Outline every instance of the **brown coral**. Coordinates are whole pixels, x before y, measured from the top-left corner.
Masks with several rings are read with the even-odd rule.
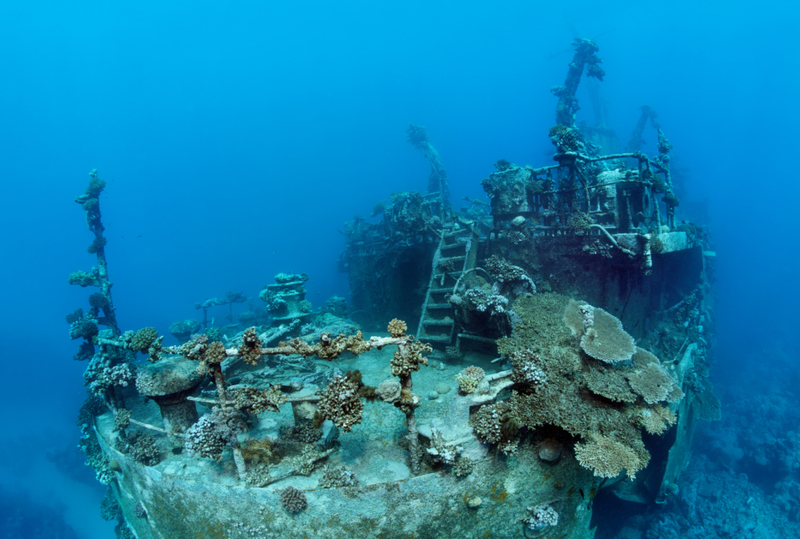
[[[306,509],[308,506],[307,500],[305,494],[301,491],[291,486],[289,486],[281,492],[280,499],[283,508],[288,512],[292,514],[298,513]]]
[[[344,432],[349,432],[357,424],[361,423],[363,408],[363,403],[360,398],[358,384],[350,379],[340,376],[335,376],[328,385],[319,405],[320,412],[324,418],[329,419]]]
[[[257,415],[266,411],[279,412],[279,407],[287,401],[286,395],[281,392],[279,386],[273,385],[266,389],[260,389],[252,387],[238,387],[231,390],[228,393],[234,402],[234,407],[253,415]]]
[[[244,331],[241,344],[239,348],[239,352],[242,359],[245,363],[256,366],[261,357],[260,350],[263,344],[258,336],[255,328],[251,327]]]
[[[515,417],[513,405],[507,402],[500,402],[481,407],[471,418],[470,422],[477,439],[483,443],[496,444],[499,450],[506,453],[515,453],[519,443],[518,426]]]
[[[368,341],[364,341],[362,332],[358,331],[355,336],[346,336],[341,334],[332,339],[330,333],[323,333],[320,337],[320,341],[314,348],[316,355],[320,358],[330,361],[340,356],[345,350],[357,355],[370,350],[371,346]]]
[[[413,341],[403,346],[399,346],[391,361],[392,375],[402,378],[408,377],[411,373],[420,369],[420,364],[424,365],[428,365],[426,357],[422,356],[423,353],[427,353],[432,351],[431,345]]]
[[[479,383],[485,376],[485,372],[482,368],[475,366],[469,366],[458,373],[455,378],[459,385],[459,389],[462,393],[469,394],[473,393],[476,390]]]
[[[223,343],[219,341],[215,341],[209,344],[202,343],[195,348],[195,351],[200,350],[197,355],[200,362],[197,368],[198,372],[202,374],[207,374],[220,369],[220,365],[227,357],[225,348]],[[189,357],[189,359],[194,359],[194,357]]]
[[[388,326],[388,332],[392,337],[397,338],[405,336],[407,331],[407,325],[403,320],[393,319]]]

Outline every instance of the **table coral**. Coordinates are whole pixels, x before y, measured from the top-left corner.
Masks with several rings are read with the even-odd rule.
[[[590,442],[579,442],[575,447],[575,454],[578,461],[582,466],[593,470],[596,476],[608,478],[616,478],[624,469],[630,478],[634,478],[636,473],[645,467],[649,459],[649,454],[644,459],[642,453],[636,451],[630,447],[607,436],[592,434]]]

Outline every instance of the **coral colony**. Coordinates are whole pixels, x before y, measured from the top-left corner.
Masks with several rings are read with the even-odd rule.
[[[81,342],[75,359],[87,361],[85,379],[90,395],[80,412],[81,447],[98,480],[108,485],[102,516],[116,520],[119,537],[357,537],[594,537],[590,523],[594,496],[601,488],[628,501],[665,503],[675,492],[677,479],[686,466],[696,420],[719,418],[719,404],[707,380],[711,354],[713,252],[705,229],[677,218],[678,199],[669,166],[671,146],[646,106],[625,150],[607,126],[575,125],[576,91],[583,74],[603,80],[596,44],[579,38],[564,86],[552,89],[558,100],[555,126],[550,129],[555,164],[534,168],[500,160],[482,184],[489,201],[469,200],[458,212],[453,208],[445,168],[424,127],[410,125],[407,139],[431,164],[428,193],[399,192],[373,209],[377,224],[358,217],[346,224],[346,246],[338,267],[350,276],[350,305],[340,296],[316,306],[305,299],[307,274],[282,273],[251,298],[239,292],[197,303],[203,319],[175,321],[165,337],[151,327],[125,330],[117,327],[99,199],[105,184],[93,170],[85,194],[77,197],[94,237],[88,251],[97,257],[93,269],[70,274],[69,283],[93,288],[86,313],[80,308],[67,317],[71,338]],[[639,151],[648,120],[657,131],[657,157]]]

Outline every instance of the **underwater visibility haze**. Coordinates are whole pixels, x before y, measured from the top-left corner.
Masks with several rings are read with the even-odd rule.
[[[800,537],[800,364],[797,351],[799,197],[793,153],[800,147],[796,32],[800,11],[792,2],[443,2],[58,2],[33,0],[0,4],[0,167],[5,204],[2,225],[4,425],[0,432],[0,528],[6,538],[177,537],[541,537],[618,539]]]

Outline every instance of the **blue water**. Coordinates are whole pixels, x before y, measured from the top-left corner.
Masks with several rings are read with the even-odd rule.
[[[742,414],[741,402],[771,393],[780,397],[775,437],[798,428],[788,414],[800,378],[796,338],[800,292],[797,277],[800,184],[793,154],[800,145],[798,9],[793,2],[661,2],[497,2],[218,2],[205,1],[59,2],[5,0],[0,6],[0,161],[2,184],[2,296],[3,427],[0,439],[0,523],[21,522],[28,513],[49,514],[64,537],[113,537],[112,525],[98,518],[103,491],[72,450],[77,438],[75,415],[85,396],[82,371],[63,316],[86,304],[87,290],[66,285],[68,273],[93,265],[83,211],[71,200],[83,191],[92,168],[108,183],[101,200],[114,298],[121,328],[157,327],[164,334],[171,321],[198,316],[193,304],[234,290],[253,296],[279,272],[309,272],[309,300],[320,305],[331,295],[348,295],[347,276],[336,272],[336,257],[344,249],[343,224],[355,214],[368,216],[375,202],[394,192],[427,188],[428,163],[404,140],[408,122],[425,125],[447,168],[454,199],[484,196],[480,184],[498,159],[537,166],[548,164],[552,149],[546,133],[554,121],[555,101],[548,88],[563,82],[574,36],[596,39],[607,76],[600,86],[614,128],[624,144],[644,103],[655,109],[681,166],[690,169],[684,201],[708,201],[719,271],[716,383],[727,414]],[[798,480],[795,468],[777,478],[769,465],[747,464],[747,457],[727,462],[769,499],[778,480]],[[581,85],[579,118],[594,122],[585,84]],[[19,537],[38,537],[35,524],[14,526]],[[744,437],[745,426],[724,426]],[[726,445],[713,435],[701,439]]]

